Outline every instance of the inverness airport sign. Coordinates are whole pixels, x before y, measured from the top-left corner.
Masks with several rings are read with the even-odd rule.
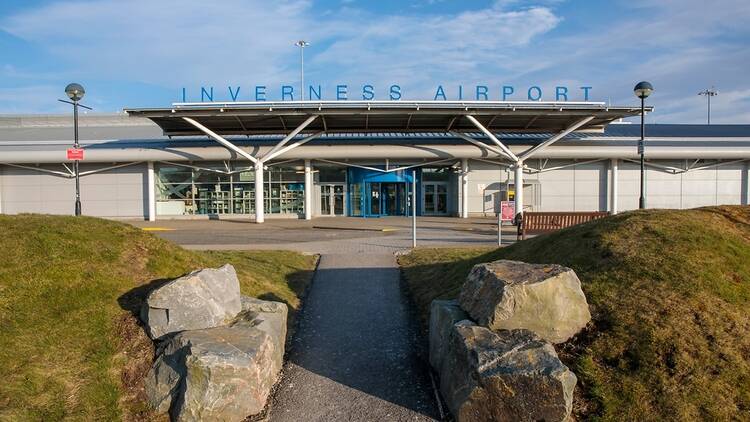
[[[511,85],[496,85],[451,86],[437,85],[433,92],[433,100],[484,101],[496,100],[505,101],[521,100],[538,101],[545,99],[557,101],[570,101],[575,100],[590,101],[592,86],[569,87],[565,86],[556,86],[546,91],[538,85],[517,88]],[[298,88],[292,85],[269,86],[263,85],[249,86],[229,86],[225,87],[203,86],[195,90],[182,87],[181,92],[181,102],[195,101],[206,102],[265,101],[273,99],[284,101],[297,101],[302,99]],[[333,86],[308,85],[305,100],[335,100],[339,101],[354,100],[387,100],[396,101],[401,99],[405,92],[399,84],[376,88],[372,83],[355,86],[344,84],[338,84]]]

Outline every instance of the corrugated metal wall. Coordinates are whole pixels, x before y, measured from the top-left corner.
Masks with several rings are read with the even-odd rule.
[[[646,186],[647,208],[690,208],[713,205],[734,204],[748,204],[748,162],[741,162],[675,174],[651,167],[646,169]],[[549,160],[543,165],[546,169],[569,166],[564,168],[525,175],[525,183],[530,184],[540,183],[533,188],[526,186],[524,202],[526,206],[532,205],[533,189],[539,189],[540,203],[533,204],[533,211],[610,211],[611,165],[609,160],[574,165],[574,160]],[[469,215],[494,215],[497,196],[503,183],[513,180],[513,172],[491,163],[469,160]],[[622,211],[638,208],[640,171],[638,163],[620,161],[618,175],[619,188],[618,209]],[[687,164],[682,160],[653,162],[658,165],[682,168]],[[541,164],[534,160],[526,164],[537,169]]]

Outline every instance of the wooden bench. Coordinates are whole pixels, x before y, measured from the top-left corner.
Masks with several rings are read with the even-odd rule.
[[[518,226],[518,238],[524,240],[527,234],[539,234],[551,232],[590,221],[608,216],[609,212],[524,212]]]

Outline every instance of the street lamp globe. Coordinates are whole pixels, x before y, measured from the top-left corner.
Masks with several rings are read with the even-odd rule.
[[[310,45],[307,41],[302,40],[298,40],[294,45],[302,48],[306,47]]]
[[[649,82],[645,81],[640,81],[634,88],[634,93],[638,98],[643,99],[647,98],[653,91],[653,86]]]
[[[81,100],[85,94],[85,90],[84,90],[83,86],[77,83],[71,83],[66,86],[65,91],[67,95],[72,101],[76,102]]]

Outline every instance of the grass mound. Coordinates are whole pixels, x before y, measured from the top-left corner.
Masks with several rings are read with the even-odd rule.
[[[86,217],[57,217],[37,215],[0,216],[0,420],[141,420],[153,418],[143,407],[141,381],[153,358],[153,345],[138,324],[134,315],[150,283],[160,279],[173,278],[200,267],[214,267],[230,262],[237,270],[243,294],[287,302],[293,312],[299,305],[299,298],[312,273],[315,257],[280,251],[246,252],[192,252],[126,224]]]
[[[750,420],[750,207],[725,206],[686,210],[650,210],[624,213],[524,241],[502,249],[421,249],[399,259],[406,278],[423,317],[432,299],[456,297],[463,281],[474,264],[499,259],[513,259],[536,263],[558,263],[571,267],[577,272],[592,310],[593,321],[584,332],[557,348],[563,359],[579,377],[574,412],[579,419],[622,420]]]

